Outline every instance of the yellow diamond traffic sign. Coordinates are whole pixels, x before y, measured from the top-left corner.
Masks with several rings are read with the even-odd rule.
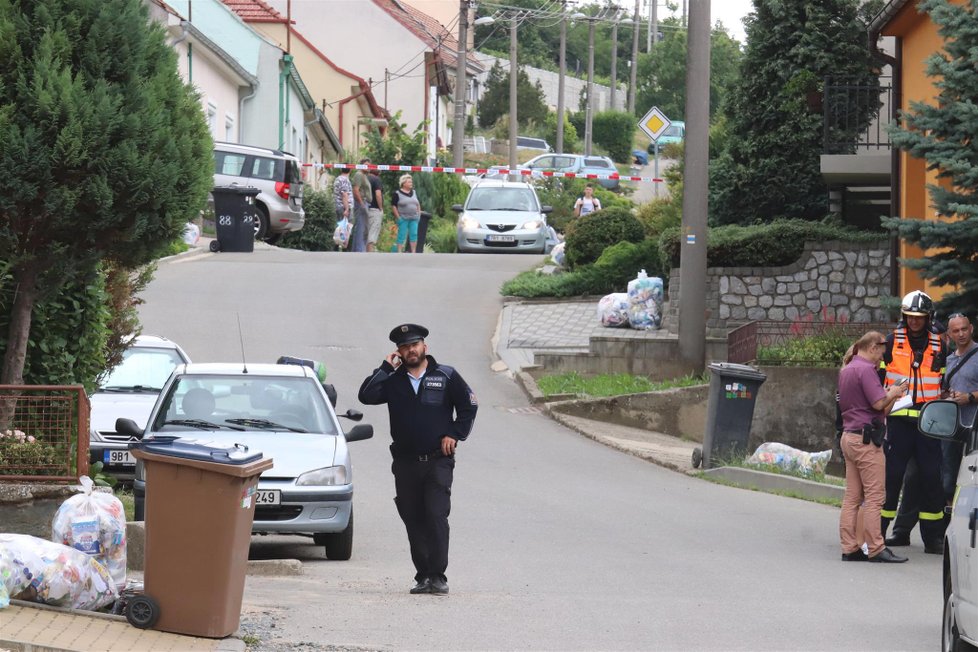
[[[653,142],[656,142],[663,133],[672,123],[658,107],[652,107],[640,121],[638,127],[648,135]]]

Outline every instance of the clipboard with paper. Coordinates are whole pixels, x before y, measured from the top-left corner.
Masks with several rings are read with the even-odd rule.
[[[893,405],[890,410],[891,414],[896,411],[908,408],[913,406],[913,400],[911,395],[907,394],[898,399]]]

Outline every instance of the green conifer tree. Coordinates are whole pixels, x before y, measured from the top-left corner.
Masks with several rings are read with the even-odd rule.
[[[0,384],[21,384],[35,301],[50,287],[59,287],[64,280],[106,258],[127,267],[146,263],[180,234],[186,223],[204,205],[213,175],[212,142],[195,92],[178,77],[175,52],[168,45],[163,27],[151,23],[141,0],[0,0],[0,258],[10,263],[10,273],[17,289],[11,305],[2,307],[10,316]]]
[[[927,185],[936,213],[944,219],[930,221],[914,216],[904,219],[892,218],[884,220],[885,224],[897,230],[901,237],[930,251],[925,257],[901,261],[906,266],[920,271],[921,276],[939,286],[951,286],[957,288],[944,296],[938,305],[944,310],[965,312],[973,316],[978,312],[978,141],[974,138],[978,131],[978,26],[978,17],[974,4],[956,5],[944,0],[922,0],[918,9],[929,14],[944,39],[944,51],[932,55],[927,62],[927,72],[934,80],[939,93],[933,104],[913,102],[909,111],[902,115],[905,126],[891,129],[892,142],[912,156],[924,159],[942,182],[938,185]]]

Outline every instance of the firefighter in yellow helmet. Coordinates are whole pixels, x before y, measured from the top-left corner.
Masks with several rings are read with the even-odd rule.
[[[933,324],[933,300],[923,291],[912,291],[904,297],[901,304],[901,321],[887,339],[884,355],[880,364],[884,374],[885,388],[900,383],[907,383],[907,395],[912,403],[905,406],[897,404],[887,419],[887,432],[884,450],[886,461],[886,494],[881,516],[884,537],[891,520],[895,518],[901,489],[908,463],[912,459],[916,462],[918,478],[918,513],[920,532],[927,553],[942,554],[944,529],[944,497],[941,478],[942,451],[940,441],[920,434],[917,425],[920,410],[924,403],[940,398],[942,377],[948,350],[943,339]],[[895,528],[894,535],[886,540],[887,545],[909,545],[909,529],[899,532]]]

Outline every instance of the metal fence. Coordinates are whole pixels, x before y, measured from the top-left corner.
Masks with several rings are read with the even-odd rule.
[[[893,325],[882,323],[826,322],[810,320],[801,320],[792,322],[766,321],[752,321],[730,331],[727,336],[728,361],[733,363],[778,366],[825,366],[829,364],[823,359],[807,359],[796,355],[787,360],[777,349],[793,340],[799,340],[816,336],[826,336],[826,340],[834,338],[853,342],[868,331],[875,330],[885,334],[892,330]],[[841,364],[841,358],[833,363],[837,366]]]
[[[824,152],[828,154],[855,154],[860,150],[888,150],[891,146],[887,129],[892,120],[893,93],[892,80],[889,76],[881,76],[876,83],[859,83],[843,78],[826,78],[824,82],[822,103]]]
[[[0,385],[0,481],[77,482],[78,477],[89,473],[89,427],[90,403],[82,385]]]

